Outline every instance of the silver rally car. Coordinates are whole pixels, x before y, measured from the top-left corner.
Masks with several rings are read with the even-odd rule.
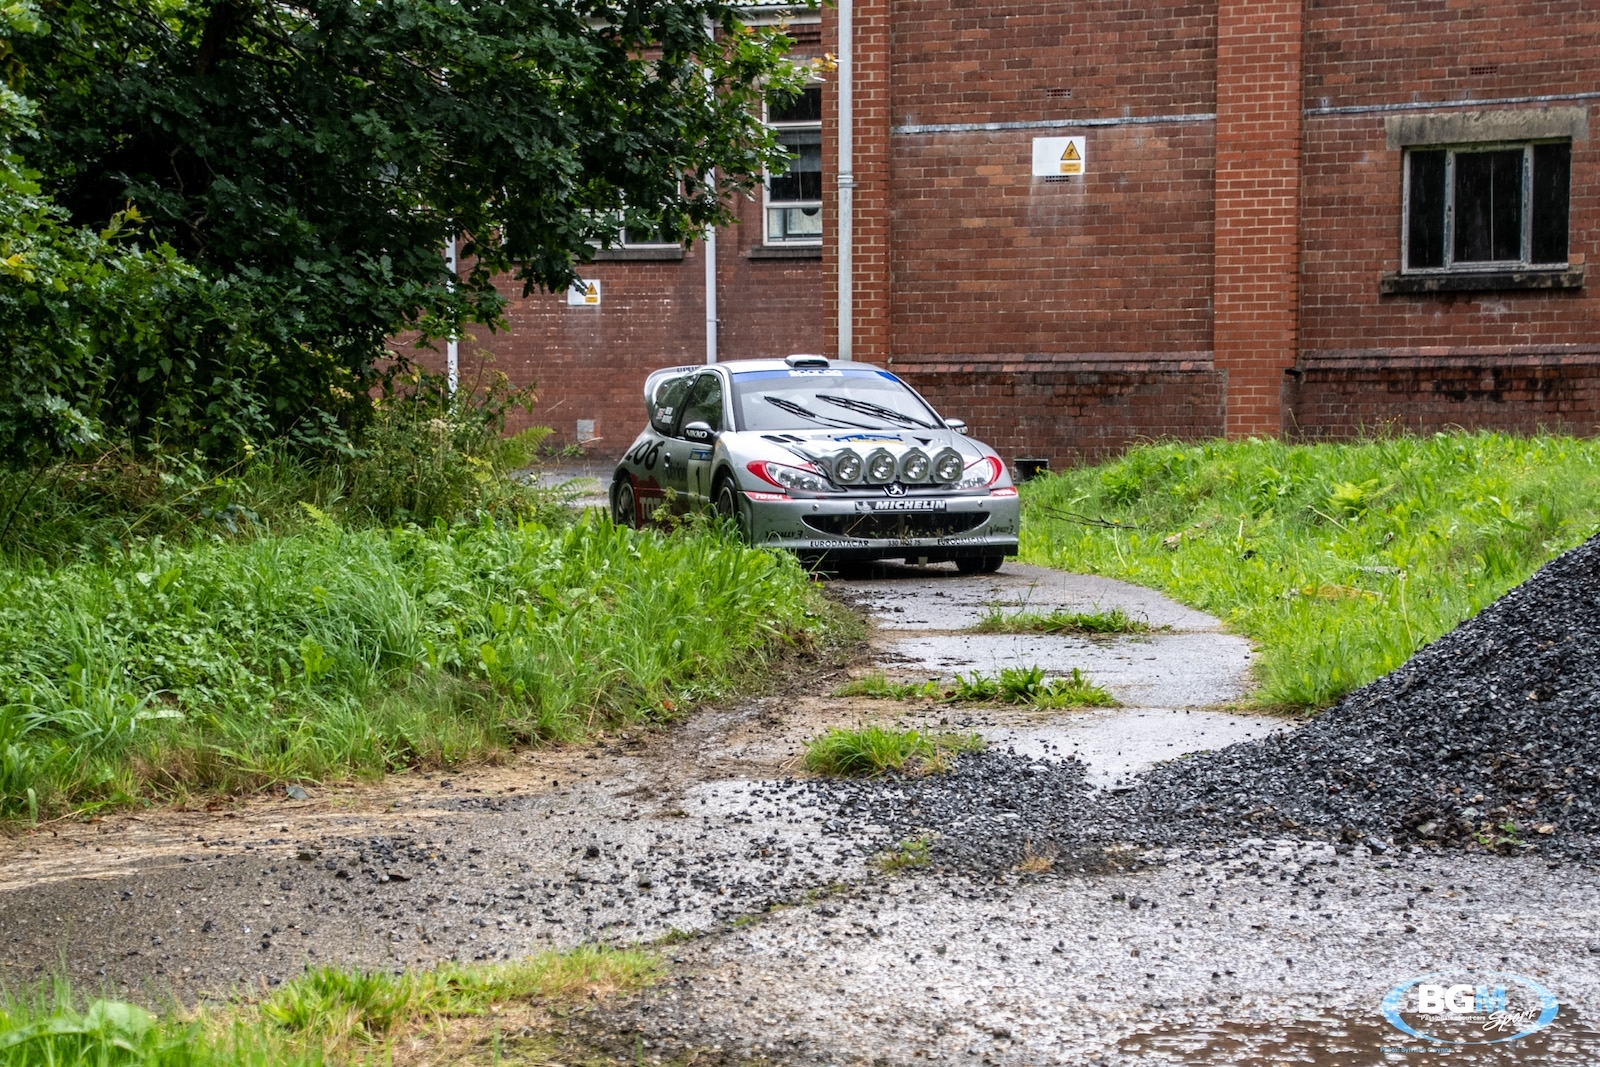
[[[954,561],[964,573],[992,572],[1018,550],[1019,502],[1007,470],[995,451],[966,436],[964,422],[942,418],[916,392],[889,371],[861,363],[829,361],[819,356],[792,356],[783,360],[750,360],[663,369],[650,375],[644,389],[649,422],[617,467],[609,498],[615,522],[632,526],[650,521],[659,507],[681,512],[705,507],[734,518],[749,543],[789,549],[805,557],[834,562],[891,559],[925,562]]]

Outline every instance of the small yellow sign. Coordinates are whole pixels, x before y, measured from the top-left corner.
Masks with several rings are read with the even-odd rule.
[[[1065,149],[1060,158],[1060,174],[1077,175],[1082,173],[1083,167],[1082,157],[1075,142],[1069,140]]]
[[[601,304],[601,291],[599,282],[580,280],[568,289],[567,296],[567,302],[569,306],[597,306]]]

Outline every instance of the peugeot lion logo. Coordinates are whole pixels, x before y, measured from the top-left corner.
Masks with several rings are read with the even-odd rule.
[[[901,497],[906,495],[907,489],[902,483],[896,481],[885,486],[885,491],[888,496],[895,497]]]

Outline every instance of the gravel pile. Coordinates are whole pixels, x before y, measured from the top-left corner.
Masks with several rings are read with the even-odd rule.
[[[818,783],[818,802],[838,805],[839,826],[871,824],[888,843],[934,830],[933,862],[984,875],[1027,868],[1030,857],[1044,857],[1065,872],[1106,864],[1110,845],[1189,846],[1259,838],[1311,837],[1383,850],[1414,842],[1516,853],[1534,848],[1579,859],[1600,859],[1600,537],[1553,560],[1528,581],[1421,652],[1396,671],[1358,691],[1299,729],[1164,765],[1142,776],[1134,788],[1108,793],[1090,791],[1077,763],[1036,763],[1002,751],[967,757],[949,775],[896,783]]]
[[[1348,697],[1296,731],[1155,769],[1134,793],[1118,798],[1149,840],[1189,840],[1248,831],[1258,836],[1310,835],[1384,844],[1411,841],[1517,850],[1532,845],[1588,856],[1600,832],[1600,537],[1551,561],[1528,581],[1415,656],[1402,667]]]

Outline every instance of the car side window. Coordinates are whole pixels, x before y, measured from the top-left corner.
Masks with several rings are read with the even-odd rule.
[[[714,432],[721,432],[723,421],[723,391],[720,377],[714,373],[701,374],[696,381],[685,404],[679,427],[695,421],[706,422]]]
[[[671,436],[677,417],[692,379],[688,375],[670,379],[658,386],[651,405],[651,422],[654,429],[661,434]]]

